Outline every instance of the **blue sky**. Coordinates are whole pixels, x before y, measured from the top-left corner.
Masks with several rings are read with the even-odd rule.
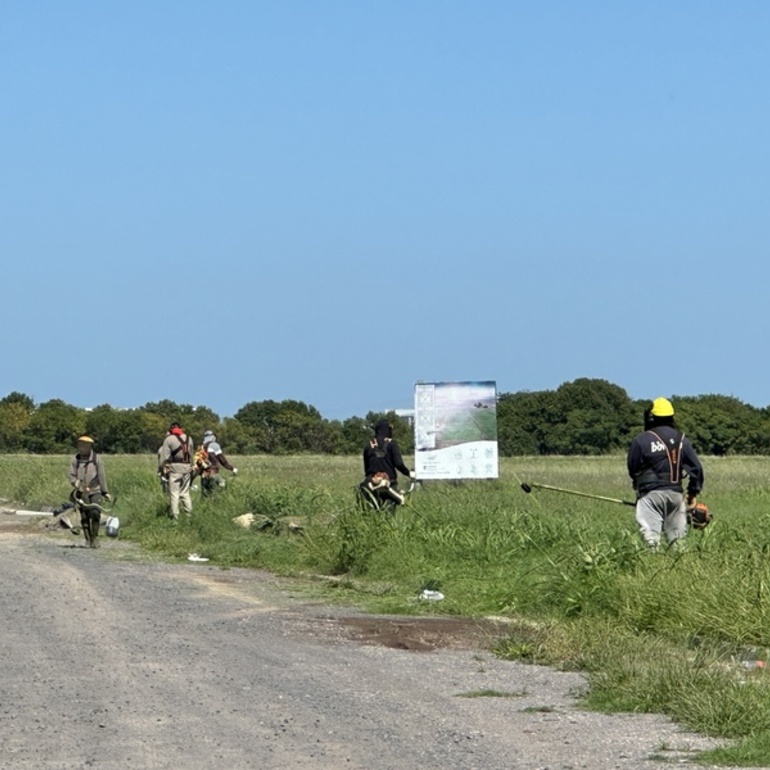
[[[224,418],[251,401],[292,398],[311,404],[330,420],[411,405],[415,381],[496,380],[499,392],[552,389],[581,376],[608,379],[636,398],[717,393],[768,406],[770,135],[768,99],[770,4],[763,2],[577,2],[327,1],[129,2],[6,0],[0,8],[0,251],[3,260],[0,396],[20,390],[40,403],[56,397],[78,406],[132,407],[163,399],[211,407]]]

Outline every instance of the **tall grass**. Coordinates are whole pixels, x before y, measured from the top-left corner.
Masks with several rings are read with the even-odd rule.
[[[630,507],[545,490],[524,494],[520,482],[539,482],[574,490],[628,499],[631,495],[623,457],[579,458],[519,458],[502,460],[500,480],[461,483],[427,483],[394,515],[363,513],[356,508],[353,491],[361,470],[359,458],[319,457],[237,457],[240,474],[209,500],[195,494],[193,516],[170,522],[151,457],[106,457],[106,465],[121,522],[121,535],[166,558],[185,558],[191,550],[207,555],[214,564],[262,567],[285,575],[330,574],[336,595],[375,610],[393,612],[507,616],[511,621],[511,635],[497,646],[498,655],[587,672],[591,686],[586,703],[596,709],[663,713],[707,734],[735,739],[735,745],[708,755],[712,763],[770,765],[770,673],[761,667],[745,668],[743,662],[765,661],[770,645],[770,492],[765,485],[766,458],[705,458],[706,488],[703,497],[715,515],[713,524],[703,532],[690,532],[684,548],[651,553],[641,545]],[[28,505],[54,505],[66,499],[68,457],[0,457],[0,496]],[[417,599],[424,587],[439,588],[446,600],[432,604]],[[254,513],[261,526],[245,529],[233,523],[233,518],[247,512]]]

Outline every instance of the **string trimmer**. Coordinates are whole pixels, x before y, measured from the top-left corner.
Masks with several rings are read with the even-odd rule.
[[[526,493],[531,493],[533,488],[549,490],[598,500],[635,507],[636,501],[625,500],[587,493],[573,490],[565,489],[549,485],[532,483],[533,484],[521,483],[522,490]]]

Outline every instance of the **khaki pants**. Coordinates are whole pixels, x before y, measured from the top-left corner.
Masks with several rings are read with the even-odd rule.
[[[178,519],[179,515],[180,502],[186,513],[190,514],[192,511],[192,501],[190,491],[192,479],[191,467],[180,464],[171,464],[168,476],[168,487],[170,500],[171,516],[174,519]]]

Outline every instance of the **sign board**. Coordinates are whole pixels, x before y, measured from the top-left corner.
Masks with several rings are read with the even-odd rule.
[[[496,415],[497,397],[495,381],[477,382],[437,383],[418,382],[415,387],[415,468],[418,479],[485,479],[498,477],[497,419]]]

